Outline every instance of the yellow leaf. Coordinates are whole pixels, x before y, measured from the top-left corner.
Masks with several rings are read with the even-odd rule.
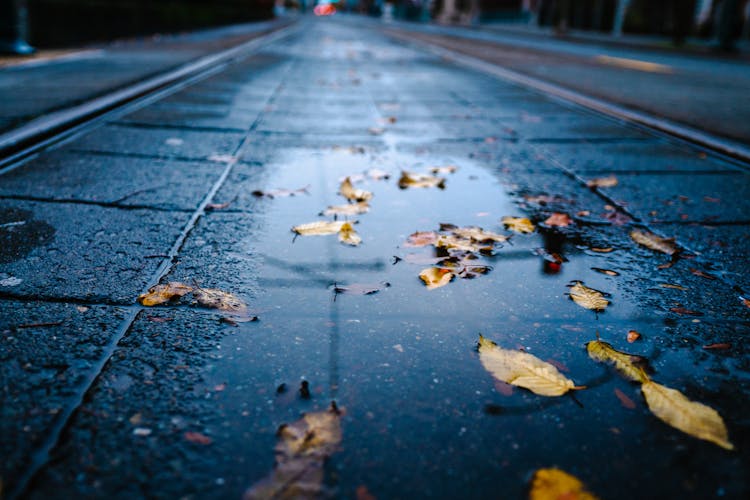
[[[455,173],[458,169],[458,167],[453,165],[449,165],[445,166],[433,167],[428,170],[434,175],[443,174],[451,174]]]
[[[340,242],[353,246],[357,246],[362,242],[361,238],[358,234],[353,228],[351,224],[347,222],[341,226],[338,236]]]
[[[533,224],[528,218],[522,218],[506,216],[501,220],[507,229],[520,233],[532,233],[536,230]]]
[[[479,227],[470,226],[468,227],[457,227],[450,230],[453,234],[461,238],[466,238],[481,242],[489,241],[500,242],[505,242],[511,237],[509,236],[500,234],[485,230]]]
[[[645,247],[668,255],[672,255],[676,253],[677,249],[674,238],[663,238],[650,232],[646,231],[633,230],[630,234],[630,237],[637,243]]]
[[[731,450],[735,447],[729,442],[727,429],[721,416],[713,409],[703,404],[691,401],[677,390],[669,388],[651,381],[642,384],[642,392],[651,411],[660,419],[671,426],[694,437],[712,442],[725,449]]]
[[[466,238],[461,238],[454,235],[440,235],[435,242],[435,246],[439,248],[452,249],[469,252],[476,252],[491,253],[493,249],[491,243],[489,246],[485,243],[478,242],[474,240]]]
[[[609,305],[609,301],[604,298],[604,294],[597,290],[584,286],[581,281],[577,281],[570,289],[569,295],[572,300],[579,305],[584,308],[596,311],[602,311]]]
[[[599,340],[588,342],[586,346],[589,356],[595,361],[607,363],[614,365],[624,376],[633,381],[640,382],[645,382],[650,379],[642,367],[636,365],[635,362],[643,358],[614,349],[609,343]]]
[[[421,271],[419,275],[420,279],[424,282],[428,290],[430,290],[447,285],[455,276],[453,272],[447,269],[433,267],[427,268]]]
[[[369,201],[374,196],[371,192],[360,189],[355,189],[351,181],[350,177],[346,177],[341,183],[339,192],[347,199],[351,201],[361,202],[365,201]]]
[[[359,203],[340,205],[330,206],[320,214],[326,216],[333,216],[340,215],[347,216],[363,214],[368,212],[370,207],[367,202],[357,202]]]
[[[557,468],[538,469],[532,478],[531,489],[529,495],[529,500],[596,500],[597,497],[584,489],[583,483],[575,477]]]
[[[560,373],[555,366],[525,352],[500,348],[498,345],[480,335],[479,340],[479,356],[484,368],[500,381],[525,388],[537,394],[545,396],[559,396],[575,388],[575,384]]]
[[[337,451],[342,439],[340,412],[333,403],[328,410],[305,414],[300,420],[288,425],[282,425],[277,432],[278,441],[274,449],[276,461],[273,471],[265,478],[255,484],[244,493],[243,500],[249,500],[275,498],[285,499],[300,498],[318,498],[324,495],[324,465],[326,460]]]
[[[437,187],[441,189],[445,189],[445,179],[424,174],[405,172],[407,171],[402,171],[402,173],[398,183],[399,188],[403,189],[410,188],[422,188]]]
[[[602,187],[612,187],[617,186],[618,180],[616,176],[612,175],[612,176],[591,179],[586,183],[589,188]]]
[[[160,305],[179,298],[193,291],[193,287],[179,282],[168,282],[170,283],[156,285],[150,288],[147,293],[140,295],[137,299],[139,303],[145,306],[153,306]]]
[[[315,221],[317,222],[307,223],[292,227],[292,231],[300,235],[306,236],[313,235],[326,235],[338,233],[344,224],[348,224],[348,222],[342,221]]]
[[[193,291],[193,296],[198,304],[203,307],[219,310],[237,315],[246,315],[248,311],[247,306],[241,299],[230,293],[218,289],[204,288],[195,288]]]

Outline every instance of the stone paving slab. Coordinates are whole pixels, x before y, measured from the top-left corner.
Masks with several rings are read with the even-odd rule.
[[[214,162],[190,163],[171,160],[134,158],[66,152],[55,152],[31,160],[21,167],[5,175],[0,186],[0,197],[7,196],[63,201],[78,201],[111,205],[149,207],[164,210],[195,210],[207,192],[207,187],[216,181],[221,174],[223,164]],[[46,180],[42,183],[38,182],[40,174]]]
[[[74,299],[84,301],[101,301],[131,304],[147,283],[174,242],[191,215],[185,213],[137,209],[107,208],[92,205],[4,200],[0,203],[0,223],[18,222],[23,224],[2,228],[3,243],[0,255],[3,265],[2,272],[14,280],[4,282],[0,292],[32,299],[40,297]]]
[[[0,392],[3,403],[0,407],[0,452],[4,458],[0,467],[0,476],[6,480],[19,476],[35,448],[47,437],[49,428],[81,384],[86,380],[93,364],[101,358],[103,347],[109,343],[123,317],[123,310],[112,307],[30,301],[26,302],[3,300],[0,305]]]
[[[242,133],[181,130],[146,127],[133,127],[118,125],[109,125],[97,129],[66,145],[65,150],[84,152],[97,152],[113,154],[141,155],[154,157],[188,159],[208,159],[213,156],[224,155],[232,155],[237,149],[243,137]]]

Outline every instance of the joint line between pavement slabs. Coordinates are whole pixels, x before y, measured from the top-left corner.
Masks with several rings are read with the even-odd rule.
[[[125,319],[121,322],[111,340],[103,349],[103,354],[88,373],[83,383],[76,388],[68,403],[58,415],[40,444],[30,456],[28,466],[20,475],[14,489],[8,492],[6,497],[10,500],[22,497],[37,474],[49,463],[53,449],[58,445],[62,434],[76,412],[83,404],[86,396],[102,373],[107,363],[115,352],[120,342],[131,328],[140,313],[145,309],[141,305],[128,308]],[[225,183],[249,142],[249,137],[260,122],[264,113],[260,112],[247,130],[246,134],[227,163],[220,177],[214,183],[177,238],[161,263],[143,289],[144,294],[151,287],[155,285],[172,270],[176,257],[185,241],[197,224],[198,220],[206,213],[205,208]],[[287,66],[287,72],[280,77],[280,81],[271,95],[266,99],[266,104],[272,104],[283,87],[286,76],[294,65]]]

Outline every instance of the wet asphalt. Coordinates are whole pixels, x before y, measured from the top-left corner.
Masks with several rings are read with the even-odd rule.
[[[345,410],[341,448],[326,464],[325,491],[336,497],[524,498],[534,469],[557,466],[577,476],[600,498],[746,498],[750,490],[746,472],[750,463],[750,356],[744,340],[750,330],[750,310],[740,299],[749,291],[750,198],[747,166],[631,125],[452,64],[417,47],[387,38],[377,26],[338,17],[303,21],[289,37],[192,86],[127,113],[32,158],[0,177],[0,439],[2,491],[28,498],[110,497],[123,498],[236,498],[272,470],[277,426],[336,401]],[[588,357],[584,345],[598,334],[619,349],[648,357],[656,380],[716,409],[726,422],[735,451],[729,452],[665,425],[649,412],[637,387]],[[404,246],[407,235],[449,223],[503,232],[501,216],[529,216],[539,227],[481,259],[491,273],[428,291],[417,277],[429,250]],[[552,362],[584,389],[573,397],[545,398],[496,382],[481,366],[475,348],[479,332],[505,347],[520,348]],[[323,219],[318,212],[344,200],[337,193],[341,179],[377,168],[391,174],[389,179],[362,178],[357,186],[375,193],[369,213],[357,216],[361,247],[343,246],[333,236],[293,237],[291,226]],[[230,291],[245,300],[258,321],[234,324],[215,311],[188,306],[142,308],[135,298],[156,282],[178,281]],[[398,189],[400,170],[423,172],[438,165],[457,165],[443,189]],[[668,268],[669,257],[638,246],[627,235],[635,227],[678,238],[682,256]],[[577,306],[565,294],[574,279],[610,294],[611,306],[599,315]],[[374,295],[334,295],[331,285],[382,285]],[[540,225],[553,212],[570,213],[575,223],[562,229]],[[614,174],[620,182],[614,187],[589,189],[585,181]],[[253,191],[307,188],[294,196],[258,197]],[[562,266],[550,266],[539,253],[564,254]],[[299,397],[300,381],[310,381],[311,398]],[[625,334],[635,328],[643,337],[630,345]],[[591,268],[616,270],[620,276],[603,275]]]

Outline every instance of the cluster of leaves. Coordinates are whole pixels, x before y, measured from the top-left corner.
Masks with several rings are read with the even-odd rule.
[[[179,282],[170,282],[163,284],[159,284],[152,287],[145,293],[140,295],[136,300],[142,305],[148,307],[164,305],[178,305],[184,296],[192,295],[194,305],[211,309],[215,309],[232,316],[234,321],[249,321],[256,318],[249,316],[247,304],[234,294],[217,289],[194,286]]]

